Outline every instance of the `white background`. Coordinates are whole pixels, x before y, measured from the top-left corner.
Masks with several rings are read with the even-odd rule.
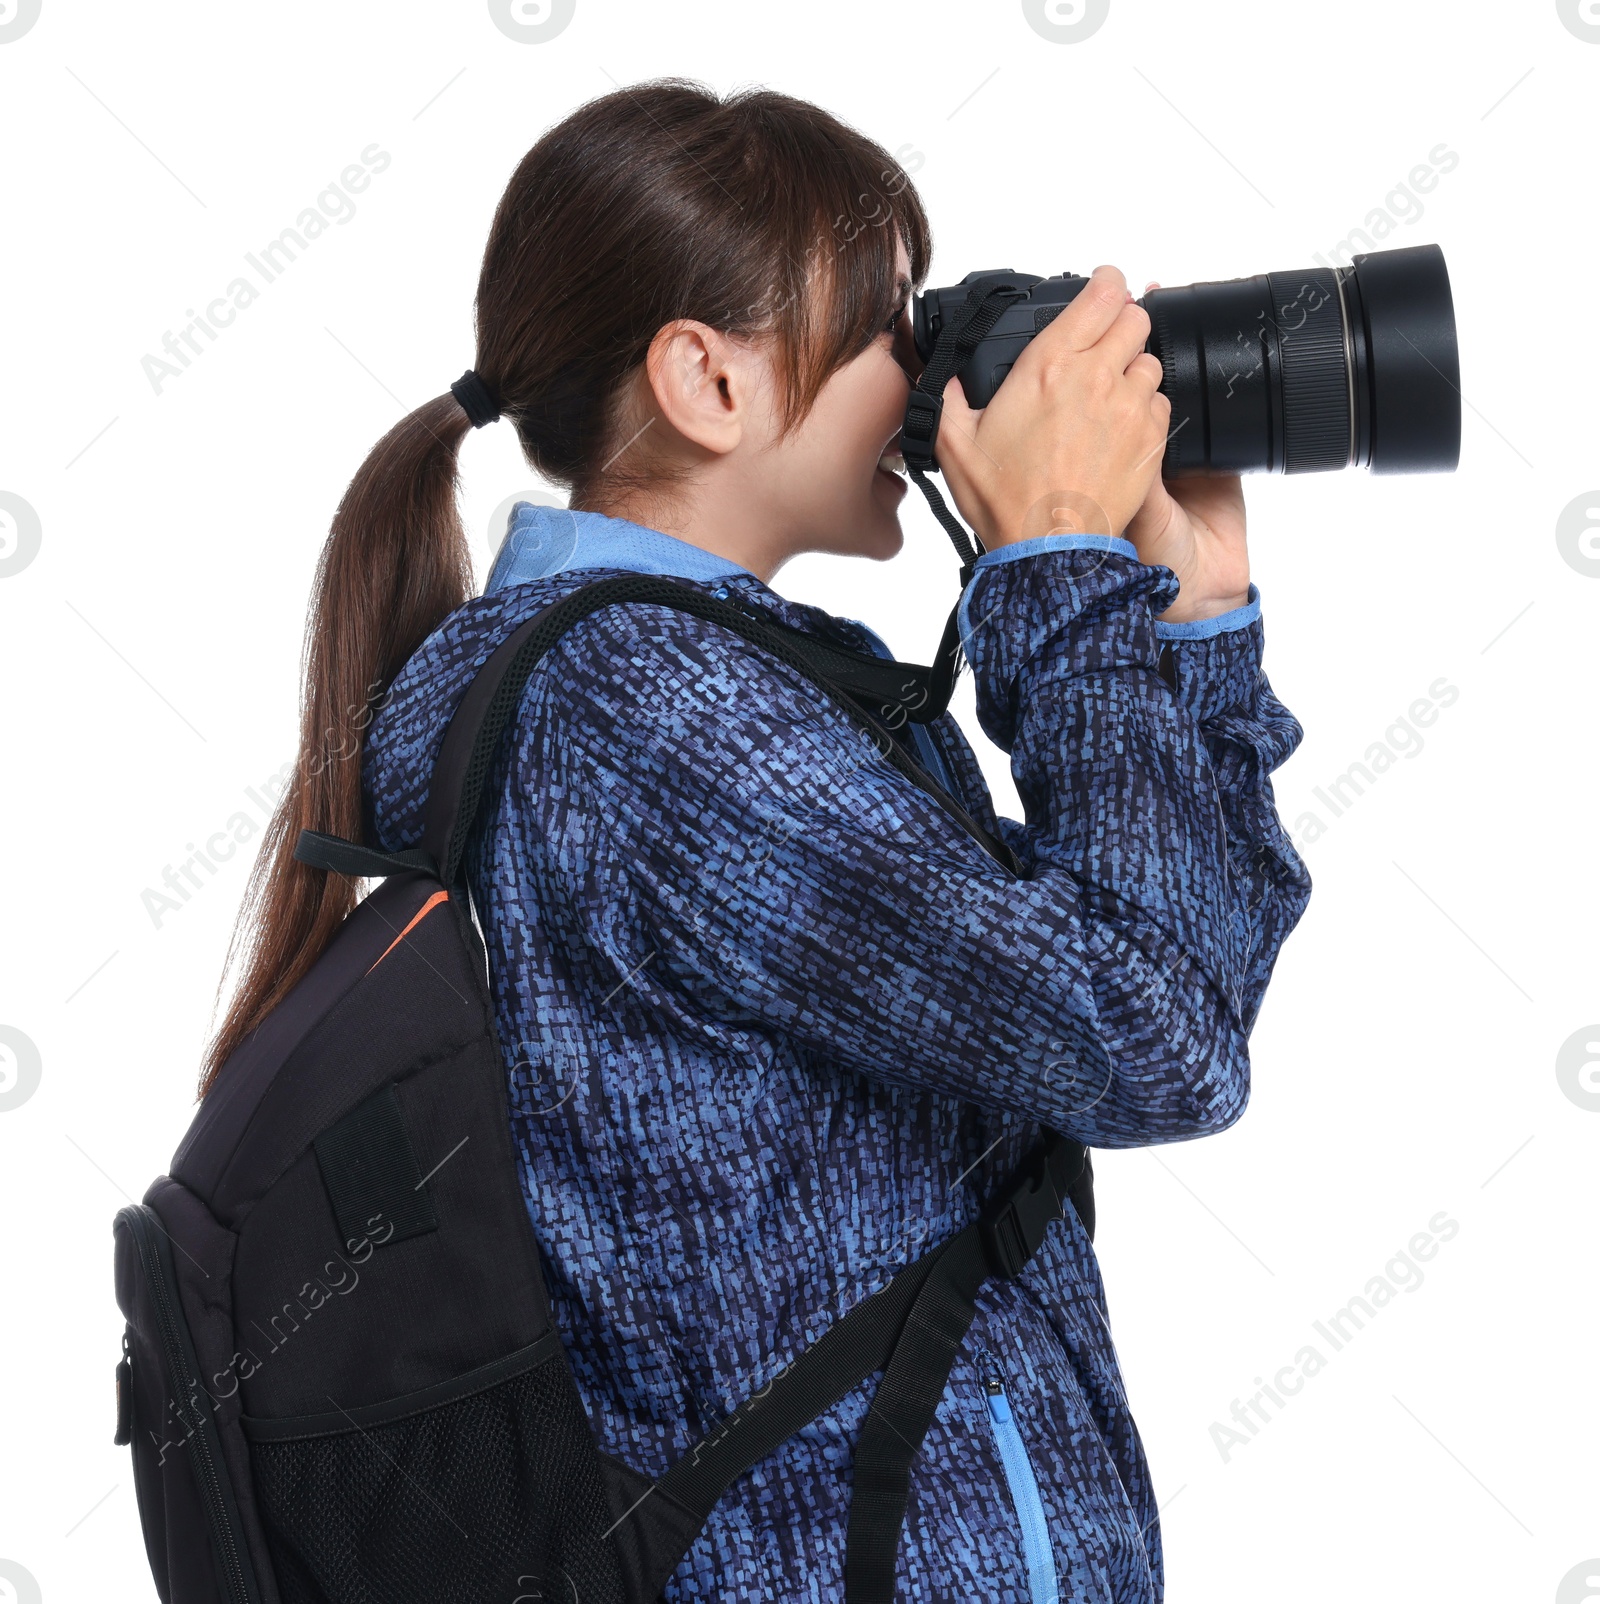
[[[1311,265],[1376,210],[1414,209],[1395,188],[1441,144],[1460,159],[1427,195],[1421,214],[1382,243],[1443,245],[1460,325],[1466,410],[1461,471],[1381,480],[1362,473],[1247,482],[1269,674],[1306,730],[1277,794],[1287,824],[1314,809],[1328,826],[1305,850],[1316,884],[1253,1037],[1254,1091],[1247,1115],[1225,1134],[1197,1144],[1100,1155],[1099,1247],[1128,1387],[1160,1495],[1171,1601],[1530,1600],[1591,1596],[1572,1571],[1600,1550],[1594,1235],[1598,1094],[1565,1095],[1555,1069],[1561,1044],[1597,1019],[1593,637],[1600,562],[1563,560],[1556,524],[1574,498],[1599,501],[1593,315],[1600,7],[1515,4],[1121,0],[1094,37],[1067,44],[1041,36],[1016,5],[585,1],[557,39],[531,45],[505,36],[482,3],[144,7],[49,0],[26,35],[0,44],[0,490],[29,502],[41,521],[38,555],[0,580],[0,672],[5,686],[5,917],[0,923],[0,1023],[35,1045],[37,1091],[0,1114],[0,1558],[33,1577],[44,1602],[150,1598],[126,1449],[113,1447],[112,1214],[164,1169],[191,1114],[197,1063],[243,878],[243,851],[157,929],[140,899],[293,755],[297,656],[312,565],[339,494],[369,445],[470,363],[476,268],[494,205],[516,161],[547,125],[612,86],[670,71],[726,89],[754,81],[812,98],[902,154],[924,196],[937,237],[931,283],[979,269],[1121,266],[1138,288]],[[925,658],[951,599],[954,559],[919,497],[905,503],[909,550],[887,570],[849,560],[804,559],[778,588],[878,626],[901,656]],[[140,369],[166,333],[246,273],[244,253],[274,238],[375,142],[392,157],[347,222],[331,228],[158,395]],[[1405,1291],[1226,1460],[1212,1438],[1234,1402],[1318,1340],[1312,1322],[1345,1305],[1441,1210],[1460,1225]],[[492,510],[537,486],[505,425],[472,435],[462,452],[464,509],[482,574]],[[1423,738],[1337,818],[1316,797],[1442,677],[1460,692]]]

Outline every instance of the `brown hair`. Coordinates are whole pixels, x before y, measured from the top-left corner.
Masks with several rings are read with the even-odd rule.
[[[720,96],[690,80],[662,79],[620,89],[581,106],[533,145],[517,167],[493,219],[476,293],[476,370],[514,424],[528,463],[580,507],[616,489],[664,482],[648,451],[624,451],[626,388],[660,327],[688,317],[731,334],[771,339],[783,387],[780,418],[785,434],[801,424],[829,375],[866,347],[894,310],[896,234],[905,241],[913,285],[926,278],[932,246],[926,216],[904,167],[879,145],[810,103],[765,89]],[[390,681],[423,640],[473,592],[471,559],[456,503],[457,450],[470,422],[449,392],[423,404],[379,440],[342,497],[319,563],[305,645],[299,757],[257,855],[223,978],[237,967],[240,981],[202,1068],[200,1096],[210,1091],[223,1064],[313,964],[357,900],[353,881],[300,864],[292,852],[303,828],[362,839],[365,825],[360,773],[363,734]]]

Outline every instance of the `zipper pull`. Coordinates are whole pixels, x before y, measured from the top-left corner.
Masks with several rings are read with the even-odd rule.
[[[998,1363],[989,1349],[985,1348],[979,1354],[979,1367],[988,1401],[990,1419],[998,1424],[1011,1421],[1011,1412],[1002,1374]]]
[[[117,1419],[114,1445],[128,1445],[132,1439],[132,1400],[131,1345],[126,1327],[122,1339],[122,1357],[116,1368],[116,1393]]]

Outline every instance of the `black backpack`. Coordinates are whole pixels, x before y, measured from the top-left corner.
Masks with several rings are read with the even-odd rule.
[[[679,583],[630,576],[586,585],[515,629],[472,681],[449,724],[431,780],[421,848],[392,854],[307,831],[296,856],[329,872],[380,879],[302,980],[228,1060],[164,1175],[114,1221],[116,1295],[127,1321],[117,1379],[117,1443],[129,1444],[147,1555],[164,1604],[647,1604],[656,1598],[732,1481],[870,1376],[883,1372],[854,1460],[845,1578],[851,1604],[889,1601],[913,1455],[927,1430],[985,1275],[1017,1275],[1070,1198],[1093,1235],[1092,1176],[1085,1148],[1053,1133],[971,1225],[898,1272],[658,1479],[598,1450],[547,1302],[538,1246],[518,1179],[483,945],[474,924],[461,865],[493,757],[533,667],[566,628],[601,605],[663,603],[731,629],[814,681],[886,756],[1015,871],[1015,859],[917,764],[903,725],[941,712],[954,674],[855,654]]]

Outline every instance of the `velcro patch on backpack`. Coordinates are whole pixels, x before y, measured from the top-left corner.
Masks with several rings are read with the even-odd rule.
[[[339,1228],[341,1239],[348,1247],[367,1239],[381,1246],[436,1230],[438,1223],[431,1196],[421,1175],[403,1118],[394,1083],[378,1091],[314,1140],[320,1170]]]

